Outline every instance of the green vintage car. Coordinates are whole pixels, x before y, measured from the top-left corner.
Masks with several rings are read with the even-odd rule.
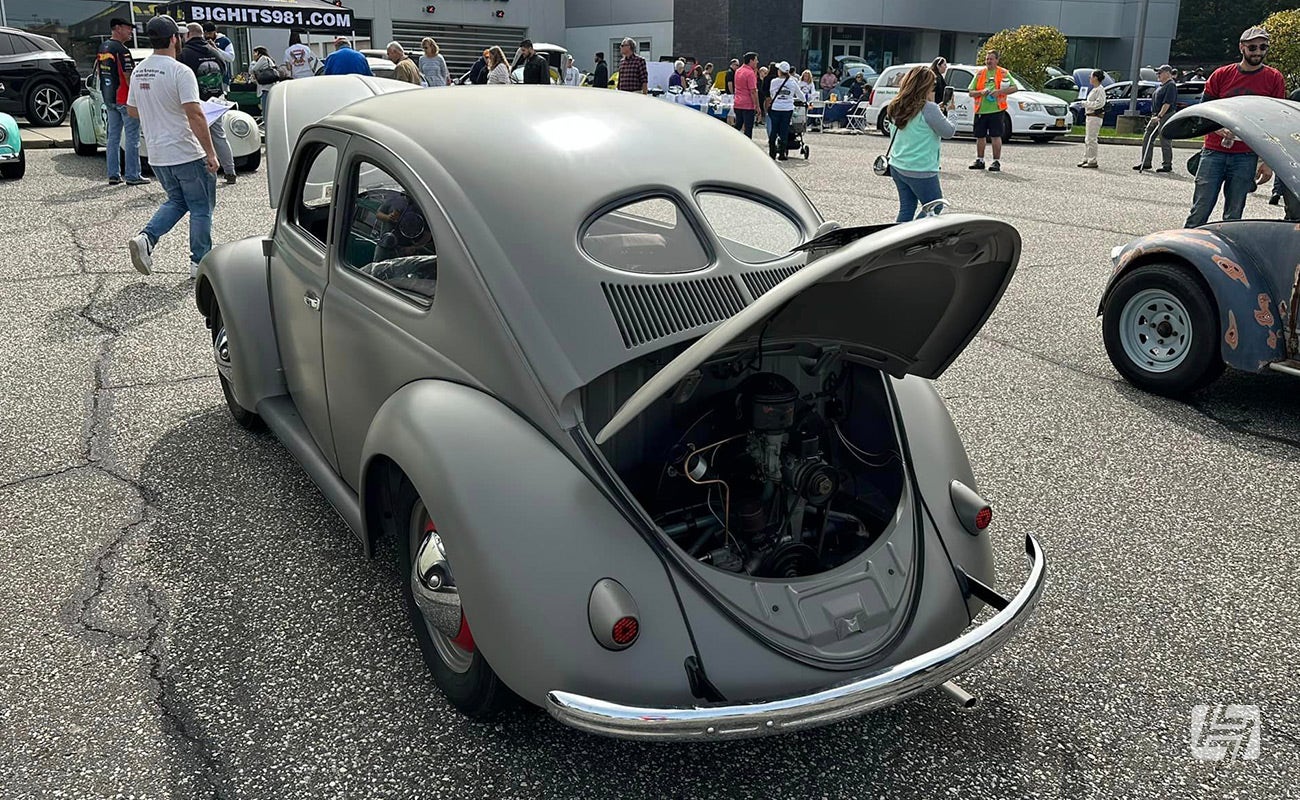
[[[19,179],[25,174],[25,154],[22,148],[20,133],[16,121],[10,114],[0,113],[0,177],[8,179]],[[0,92],[4,86],[0,83]]]

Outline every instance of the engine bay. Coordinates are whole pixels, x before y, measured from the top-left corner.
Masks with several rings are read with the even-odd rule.
[[[718,570],[760,578],[791,579],[827,572],[863,553],[891,523],[903,484],[897,440],[881,373],[833,353],[771,355],[761,363],[766,370],[725,360],[706,365],[663,401],[640,432],[641,447],[618,443],[606,454],[661,530],[689,556]],[[629,459],[629,450],[644,454],[642,459]]]

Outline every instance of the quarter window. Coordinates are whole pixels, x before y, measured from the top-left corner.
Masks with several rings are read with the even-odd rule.
[[[698,235],[674,200],[664,197],[652,197],[625,204],[602,214],[586,227],[581,240],[582,248],[595,260],[610,267],[631,272],[650,274],[668,274],[695,271],[708,266],[709,257]]]
[[[411,192],[381,167],[362,161],[354,167],[355,189],[348,215],[347,230],[342,242],[342,258],[346,266],[381,282],[403,294],[423,301],[434,299],[437,280],[437,255],[428,219]]]
[[[294,223],[311,238],[324,247],[327,240],[328,227],[332,205],[337,157],[337,151],[332,145],[319,144],[310,156],[308,165],[300,174],[300,180],[295,196]]]

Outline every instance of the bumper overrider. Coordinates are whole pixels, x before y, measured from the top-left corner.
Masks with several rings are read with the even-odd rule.
[[[1018,593],[986,622],[942,646],[856,680],[807,695],[754,703],[668,708],[653,708],[628,706],[561,691],[548,692],[548,712],[563,724],[593,733],[620,738],[672,740],[735,739],[772,735],[803,730],[847,719],[907,699],[941,685],[973,667],[1007,643],[1029,617],[1043,590],[1046,566],[1041,548],[1034,536],[1026,536],[1025,548],[1030,564],[1030,575]]]

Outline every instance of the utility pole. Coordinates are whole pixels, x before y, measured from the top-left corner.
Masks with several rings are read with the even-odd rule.
[[[1137,102],[1141,69],[1141,58],[1144,45],[1147,20],[1150,0],[1141,0],[1138,15],[1138,20],[1136,36],[1133,47],[1130,77],[1130,99],[1129,108],[1116,122],[1117,133],[1136,133],[1139,127],[1139,118],[1137,112]]]

